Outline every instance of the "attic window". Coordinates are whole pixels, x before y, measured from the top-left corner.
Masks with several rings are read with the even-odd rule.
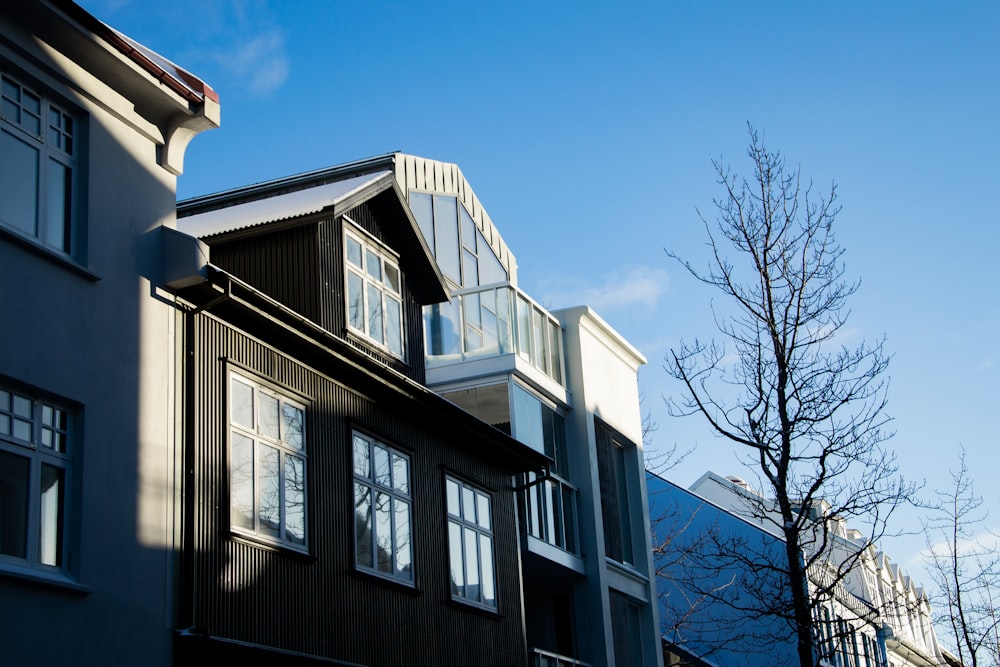
[[[347,278],[347,307],[349,328],[399,358],[404,359],[401,279],[398,262],[381,245],[359,232],[345,230],[345,258]]]

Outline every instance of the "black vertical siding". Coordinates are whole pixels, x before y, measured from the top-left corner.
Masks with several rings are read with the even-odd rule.
[[[194,487],[188,501],[194,503],[192,571],[183,585],[193,586],[193,625],[214,636],[369,665],[525,665],[525,645],[521,622],[517,535],[511,479],[476,454],[475,443],[455,441],[445,425],[425,423],[397,409],[346,388],[347,376],[331,367],[320,373],[204,313],[195,320],[194,443]],[[230,366],[307,399],[308,556],[267,547],[229,534],[226,399]],[[356,573],[353,567],[353,522],[351,430],[355,425],[411,455],[414,566],[417,586],[412,590]],[[498,615],[472,611],[450,600],[443,479],[446,470],[493,491]]]

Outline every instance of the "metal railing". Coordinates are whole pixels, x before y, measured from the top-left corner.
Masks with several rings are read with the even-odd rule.
[[[526,484],[521,501],[527,534],[570,553],[579,554],[577,506],[579,492],[575,486],[553,474],[547,479],[539,480],[536,473],[527,473],[525,480]]]
[[[536,648],[532,650],[532,663],[533,667],[590,667],[590,663],[585,662]]]

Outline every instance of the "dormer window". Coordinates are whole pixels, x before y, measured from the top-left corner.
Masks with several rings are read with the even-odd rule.
[[[345,251],[347,274],[347,303],[349,328],[399,358],[404,358],[401,282],[398,260],[388,250],[360,231],[345,230]]]

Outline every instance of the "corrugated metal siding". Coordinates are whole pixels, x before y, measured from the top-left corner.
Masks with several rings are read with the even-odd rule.
[[[211,246],[211,262],[217,266],[243,280],[278,301],[318,324],[321,316],[319,295],[318,266],[317,223],[313,223],[284,230]]]
[[[517,534],[510,478],[493,470],[467,442],[452,441],[446,424],[423,423],[417,418],[407,418],[393,405],[380,405],[207,314],[200,314],[195,320],[195,418],[194,475],[194,546],[194,625],[214,636],[371,665],[525,665],[524,640],[521,624]],[[309,557],[280,551],[228,534],[227,416],[225,411],[229,364],[252,370],[260,379],[307,398],[308,514]],[[350,434],[354,425],[411,454],[414,564],[417,584],[415,592],[357,574],[353,569],[353,512]],[[446,470],[493,491],[499,616],[472,612],[450,602],[443,478]]]

